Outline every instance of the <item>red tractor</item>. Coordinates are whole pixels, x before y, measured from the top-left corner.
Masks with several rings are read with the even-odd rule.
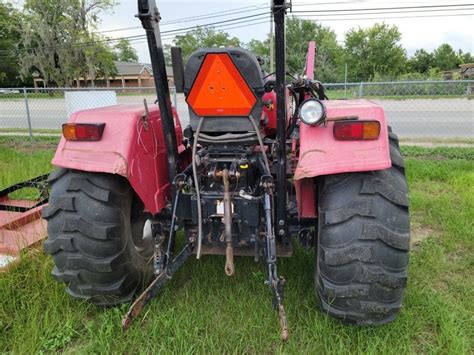
[[[42,212],[48,223],[48,237],[43,247],[54,259],[53,277],[66,284],[69,295],[100,305],[114,305],[135,300],[122,324],[125,329],[190,255],[218,254],[227,256],[222,270],[230,276],[239,271],[235,256],[251,256],[266,263],[269,285],[273,293],[273,305],[279,312],[283,340],[289,336],[283,303],[285,280],[277,272],[277,256],[291,256],[294,241],[315,248],[314,276],[316,297],[323,312],[344,321],[361,325],[378,325],[392,321],[401,307],[406,284],[409,247],[409,222],[407,184],[397,138],[387,125],[383,109],[370,101],[328,100],[322,84],[313,78],[315,46],[310,42],[305,73],[288,79],[285,64],[285,14],[289,7],[287,0],[274,0],[271,7],[274,15],[276,72],[270,75],[263,71],[255,55],[241,48],[200,49],[191,55],[184,70],[178,49],[173,50],[173,64],[178,88],[182,86],[189,108],[190,124],[183,132],[177,113],[171,105],[159,28],[159,14],[154,1],[138,1],[139,17],[147,34],[159,105],[115,106],[76,112],[63,127],[63,135],[52,163],[59,168],[50,175],[51,192],[48,206]],[[175,252],[176,238],[183,238],[184,248]]]

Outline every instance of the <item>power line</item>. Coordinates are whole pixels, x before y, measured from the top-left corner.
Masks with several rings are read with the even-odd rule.
[[[447,5],[449,4],[437,5],[421,5],[417,6],[397,7],[391,7],[373,8],[353,9],[355,8],[349,9],[333,9],[311,10],[303,10],[291,11],[294,13],[316,12],[320,13],[329,12],[340,12],[363,11],[375,11],[392,10],[415,9],[443,8],[460,7],[470,6],[474,5],[474,4],[455,4]],[[298,6],[297,4],[292,6]],[[304,5],[307,6],[312,6],[310,5]]]
[[[295,11],[292,13],[304,13],[315,14],[312,16],[319,16],[323,17],[328,16],[352,16],[369,15],[373,15],[396,14],[401,14],[418,13],[422,12],[423,13],[438,12],[457,11],[474,10],[473,4],[470,8],[457,9],[439,9],[415,10],[392,11],[374,12],[376,13],[357,12],[359,13],[345,13],[341,14],[337,13],[329,14],[325,13],[323,14],[319,14],[312,11]]]
[[[256,5],[243,7],[224,11],[209,13],[197,16],[183,18],[166,21],[160,22],[160,25],[163,26],[180,23],[190,22],[219,17],[225,17],[236,14],[247,13],[262,10],[263,6],[263,2],[260,6]],[[142,26],[134,26],[132,27],[121,28],[98,31],[95,33],[104,33],[124,31],[127,30],[142,29]],[[235,10],[248,9],[244,11],[237,11]]]
[[[269,14],[266,12],[257,14],[225,20],[211,23],[172,30],[163,31],[161,32],[163,35],[171,33],[185,32],[202,27],[208,27],[226,23],[234,22],[231,24],[236,24],[243,23],[250,18],[261,19]],[[130,40],[140,38],[144,38],[146,37],[145,33],[140,35],[128,36],[116,38],[85,42],[78,43],[65,46],[63,45],[54,45],[52,46],[38,47],[44,49],[69,48],[79,48],[85,46],[89,46],[104,43],[109,43],[118,41],[123,40]],[[30,51],[38,48],[23,48],[18,51]],[[11,52],[7,50],[0,50],[0,53]]]
[[[165,25],[177,23],[188,22],[192,21],[218,17],[224,16],[228,16],[234,14],[245,13],[260,10],[266,6],[262,6],[265,3],[261,3],[261,5],[257,5],[249,6],[244,7],[235,9],[211,13],[184,18],[172,20],[164,21],[159,24]],[[246,9],[250,8],[249,10],[241,11],[233,11],[240,9]]]
[[[217,29],[222,30],[228,30],[246,27],[255,25],[260,24],[264,24],[268,23],[268,20],[254,19],[250,20],[246,20],[230,24],[226,24],[218,26]],[[181,35],[187,33],[187,31],[182,31],[182,32],[170,34],[163,34],[162,39],[166,40],[175,38],[176,36]],[[134,44],[146,42],[146,39],[142,38],[136,38],[129,41],[134,43]],[[240,24],[244,23],[246,24],[236,26],[234,25],[239,24],[240,22]],[[227,26],[232,26],[230,27]]]
[[[242,28],[257,25],[262,24],[266,24],[269,22],[267,21],[258,21],[254,22],[242,25],[229,27],[228,28],[224,28],[222,29],[228,30]],[[162,37],[163,40],[167,40],[175,38],[175,35],[166,35]],[[139,39],[141,40],[138,40],[134,41],[134,44],[144,43],[148,40]]]
[[[354,18],[344,18],[320,19],[314,21],[318,22],[322,22],[343,21],[366,20],[373,20],[396,19],[400,19],[423,18],[427,18],[450,17],[455,17],[474,16],[474,12],[469,14],[449,14],[429,15],[407,16],[390,16],[386,17]],[[314,16],[295,16],[294,17],[303,19],[307,19],[307,17],[316,17]]]

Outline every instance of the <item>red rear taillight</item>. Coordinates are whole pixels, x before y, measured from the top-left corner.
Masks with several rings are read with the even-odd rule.
[[[340,121],[335,123],[333,133],[336,140],[374,140],[379,138],[380,132],[380,122],[376,121]]]
[[[105,123],[96,124],[72,123],[63,124],[62,129],[62,133],[66,140],[71,141],[98,141],[102,138],[103,130],[104,132]]]

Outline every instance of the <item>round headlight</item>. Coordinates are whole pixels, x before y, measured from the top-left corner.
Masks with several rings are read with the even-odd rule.
[[[299,113],[300,118],[305,124],[310,125],[319,125],[323,123],[326,118],[326,110],[324,104],[320,101],[316,99],[307,99],[301,104],[300,109],[300,115]]]

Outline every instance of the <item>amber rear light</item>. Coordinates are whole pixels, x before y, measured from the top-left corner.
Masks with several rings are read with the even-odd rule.
[[[379,138],[380,132],[380,122],[376,121],[339,121],[334,124],[333,132],[335,140],[375,140]]]
[[[62,132],[65,139],[69,141],[97,141],[101,140],[103,132],[105,127],[105,123],[95,124],[73,123],[62,124]]]

